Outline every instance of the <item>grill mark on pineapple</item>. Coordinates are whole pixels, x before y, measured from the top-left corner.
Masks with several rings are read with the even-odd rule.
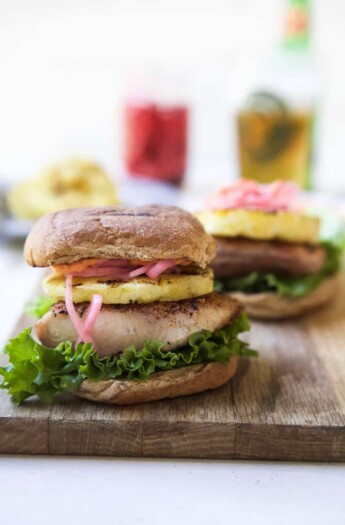
[[[110,279],[104,280],[101,278],[94,279],[90,278],[76,278],[73,283],[74,303],[90,302],[93,293],[98,293],[102,295],[105,304],[115,304],[142,303],[149,304],[156,301],[163,302],[186,300],[193,297],[199,297],[212,291],[212,272],[209,270],[205,270],[201,275],[165,275],[155,280],[148,278],[139,277],[136,279],[125,281],[115,281]],[[55,276],[53,275],[46,278],[43,284],[44,289],[47,295],[54,297],[58,300],[63,301],[65,293],[65,281],[63,276]]]

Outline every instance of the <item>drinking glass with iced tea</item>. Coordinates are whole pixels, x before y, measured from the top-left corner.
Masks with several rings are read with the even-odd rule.
[[[256,65],[251,84],[246,91],[246,95],[237,114],[237,129],[240,172],[242,177],[255,179],[266,184],[275,180],[292,180],[304,188],[310,188],[312,184],[312,173],[315,148],[315,117],[320,93],[318,68],[311,45],[311,0],[286,0],[286,11],[281,42],[272,55]]]
[[[252,95],[251,102],[247,101],[247,106],[240,111],[237,116],[238,150],[242,177],[255,179],[262,183],[269,183],[275,180],[292,180],[302,187],[307,187],[310,183],[313,113],[310,109],[299,110],[286,107],[282,100],[275,95],[261,92]]]

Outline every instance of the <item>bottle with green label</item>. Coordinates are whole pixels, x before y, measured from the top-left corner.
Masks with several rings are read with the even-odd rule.
[[[312,181],[313,132],[318,85],[317,69],[311,53],[310,38],[311,4],[310,0],[288,0],[283,41],[272,57],[255,72],[255,78],[242,103],[237,115],[238,149],[241,177],[250,178],[266,183],[276,180],[291,180],[297,183],[303,188],[310,188]]]

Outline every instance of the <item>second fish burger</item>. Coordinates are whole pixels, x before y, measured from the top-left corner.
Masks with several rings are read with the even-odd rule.
[[[216,288],[233,296],[244,304],[249,315],[260,318],[273,319],[282,319],[304,313],[329,301],[336,293],[339,282],[338,276],[341,263],[342,243],[335,239],[320,241],[320,219],[305,213],[302,206],[298,188],[294,183],[278,181],[269,185],[262,185],[250,180],[242,180],[221,190],[208,199],[204,210],[196,214],[208,233],[213,235],[217,243],[217,254],[211,265],[215,274]]]

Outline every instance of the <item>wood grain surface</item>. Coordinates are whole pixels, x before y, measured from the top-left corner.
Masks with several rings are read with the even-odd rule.
[[[253,322],[249,338],[252,345],[260,351],[259,359],[241,359],[237,375],[231,382],[218,390],[188,397],[151,403],[134,407],[119,407],[95,404],[69,396],[61,396],[53,406],[46,406],[36,400],[27,401],[20,407],[14,406],[5,392],[0,392],[0,453],[98,455],[152,457],[221,458],[315,461],[345,461],[345,295],[342,289],[330,307],[314,312],[300,320],[280,323],[265,323]],[[16,327],[15,332],[21,330],[28,321],[24,316]]]

